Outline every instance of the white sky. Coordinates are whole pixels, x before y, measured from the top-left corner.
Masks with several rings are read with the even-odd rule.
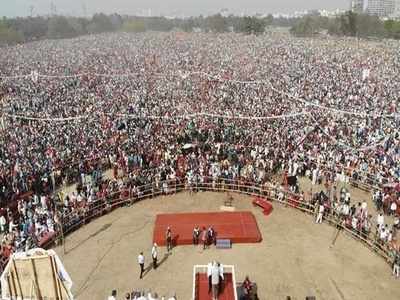
[[[349,0],[0,0],[0,16],[25,16],[30,14],[30,8],[34,6],[33,15],[45,15],[50,13],[51,2],[56,7],[57,13],[67,15],[83,15],[84,7],[86,7],[87,14],[90,15],[96,12],[128,14],[133,15],[151,11],[151,15],[195,15],[215,13],[219,12],[221,9],[226,8],[232,13],[238,14],[243,13],[247,14],[260,13],[273,13],[280,12],[284,13],[298,11],[308,9],[327,9],[332,10],[337,8],[344,9],[349,8]]]

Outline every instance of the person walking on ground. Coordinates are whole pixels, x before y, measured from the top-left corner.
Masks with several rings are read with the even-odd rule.
[[[396,278],[399,278],[400,274],[400,252],[397,252],[395,256],[394,262],[393,265],[393,270],[392,275],[396,276]]]
[[[209,264],[208,262],[207,269],[208,287],[208,293],[210,294],[212,290],[212,284],[211,277],[213,264],[211,261]]]
[[[325,209],[323,204],[320,204],[319,207],[318,215],[316,221],[316,223],[322,223],[323,218],[324,210]]]
[[[113,290],[111,294],[112,295],[108,297],[107,300],[116,300],[117,298],[116,299],[117,295],[117,291],[115,290]]]
[[[157,267],[157,256],[158,258],[157,244],[155,243],[154,242],[151,253],[153,261],[153,268],[156,269]]]
[[[166,238],[167,250],[169,254],[172,249],[172,232],[170,227],[168,227],[166,233]]]
[[[203,250],[205,250],[208,245],[207,244],[207,238],[208,236],[207,231],[205,227],[204,226],[201,234],[201,237],[203,245]]]
[[[144,268],[145,258],[143,254],[143,252],[140,252],[139,256],[138,257],[138,263],[140,267],[140,279],[142,279],[144,271]]]
[[[212,292],[212,299],[214,300],[218,300],[218,292],[220,276],[220,271],[218,266],[216,262],[214,262],[212,268],[211,274]]]
[[[196,226],[193,231],[193,243],[194,245],[198,245],[199,243],[200,230],[198,226]]]

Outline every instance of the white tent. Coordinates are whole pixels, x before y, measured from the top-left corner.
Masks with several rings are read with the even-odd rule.
[[[32,249],[27,252],[15,253],[11,256],[0,278],[1,284],[1,299],[8,300],[19,300],[48,299],[73,300],[73,296],[71,290],[73,284],[71,279],[58,256],[54,250],[45,250],[38,248]]]

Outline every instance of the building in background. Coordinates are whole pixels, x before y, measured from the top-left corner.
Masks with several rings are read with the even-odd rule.
[[[390,16],[395,19],[400,19],[400,0],[395,0],[395,8],[393,13],[394,14]]]
[[[368,0],[367,6],[367,13],[371,15],[375,15],[381,17],[388,17],[393,15],[395,11],[395,0]]]
[[[364,0],[351,0],[350,3],[350,10],[355,13],[362,13],[364,10]]]

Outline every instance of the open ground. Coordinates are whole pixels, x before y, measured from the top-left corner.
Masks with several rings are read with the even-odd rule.
[[[66,238],[66,254],[64,255],[61,247],[55,248],[74,282],[73,292],[78,299],[105,299],[112,289],[117,289],[121,298],[127,292],[135,289],[156,291],[160,296],[176,293],[178,299],[191,299],[193,264],[206,264],[212,260],[216,260],[222,263],[236,265],[236,280],[241,281],[247,275],[259,285],[259,299],[284,299],[288,294],[294,299],[303,299],[308,295],[315,295],[318,299],[359,300],[378,299],[400,299],[400,283],[391,276],[390,266],[364,246],[346,234],[341,234],[333,247],[330,247],[335,233],[335,229],[326,224],[315,225],[311,217],[293,209],[274,204],[274,211],[269,217],[264,216],[259,209],[252,207],[250,196],[234,195],[234,205],[237,210],[253,211],[264,240],[259,244],[234,244],[232,249],[228,250],[207,249],[203,251],[201,247],[189,246],[180,246],[173,249],[173,255],[165,256],[165,248],[159,249],[159,258],[162,262],[157,271],[149,269],[143,280],[139,280],[139,267],[137,263],[137,256],[142,250],[146,257],[146,265],[150,265],[150,257],[153,228],[156,215],[162,213],[219,211],[227,195],[220,193],[200,192],[193,195],[186,193],[144,200],[130,207],[120,208],[86,225]]]

